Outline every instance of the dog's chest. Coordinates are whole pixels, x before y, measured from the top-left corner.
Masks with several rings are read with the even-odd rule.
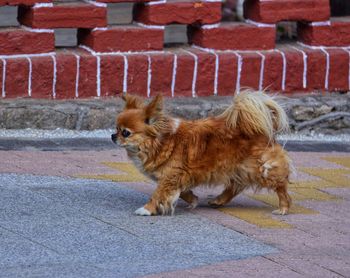
[[[129,155],[129,157],[137,169],[143,174],[149,178],[154,181],[157,181],[157,179],[152,175],[144,170],[143,164],[140,158],[136,155]]]

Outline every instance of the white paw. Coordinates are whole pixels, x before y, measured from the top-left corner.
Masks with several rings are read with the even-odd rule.
[[[272,211],[272,214],[277,215],[287,215],[288,213],[288,211],[284,209],[281,210],[279,209],[277,210]]]
[[[143,207],[140,208],[135,211],[136,216],[137,215],[144,216],[151,216],[151,215],[150,211],[149,211]]]
[[[195,209],[197,207],[198,203],[198,199],[194,201],[186,207],[189,209]]]

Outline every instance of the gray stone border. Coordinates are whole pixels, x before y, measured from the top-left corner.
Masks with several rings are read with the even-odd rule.
[[[7,129],[23,129],[27,128],[44,129],[53,129],[60,128],[72,130],[85,130],[108,129],[113,128],[116,114],[122,109],[123,104],[120,98],[107,98],[105,99],[73,100],[47,100],[25,99],[8,99],[0,101],[0,128]],[[329,93],[325,94],[302,94],[290,96],[276,95],[277,101],[283,105],[287,112],[292,132],[295,131],[306,134],[314,133],[323,134],[350,134],[350,93],[341,94],[339,93]],[[166,99],[165,106],[169,113],[175,116],[190,119],[196,119],[219,114],[231,103],[233,97],[202,97],[200,98],[180,98]]]

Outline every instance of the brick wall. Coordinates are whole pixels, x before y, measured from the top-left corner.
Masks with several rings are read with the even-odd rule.
[[[244,87],[281,92],[348,91],[350,84],[349,70],[350,60],[350,21],[346,18],[330,18],[330,0],[246,0],[244,7],[245,22],[221,22],[221,2],[217,0],[179,0],[135,1],[133,12],[133,24],[109,26],[107,20],[107,3],[130,2],[134,0],[106,0],[54,3],[49,0],[0,0],[0,5],[18,5],[18,27],[0,28],[0,93],[3,98],[25,97],[42,98],[78,98],[112,96],[126,91],[145,96],[152,96],[159,93],[169,96],[189,96],[230,95]],[[186,24],[189,45],[164,47],[164,27],[170,24]],[[276,24],[282,21],[298,21],[298,41],[276,45]],[[78,45],[73,48],[55,48],[55,28],[77,28]]]

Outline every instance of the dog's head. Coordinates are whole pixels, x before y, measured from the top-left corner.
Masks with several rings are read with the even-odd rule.
[[[159,95],[152,99],[147,105],[141,97],[126,94],[122,97],[125,102],[124,110],[117,116],[116,123],[116,133],[112,135],[112,141],[125,148],[130,151],[138,152],[140,145],[151,139],[158,138],[167,133],[171,129],[168,118],[163,114],[163,105],[162,96]]]

